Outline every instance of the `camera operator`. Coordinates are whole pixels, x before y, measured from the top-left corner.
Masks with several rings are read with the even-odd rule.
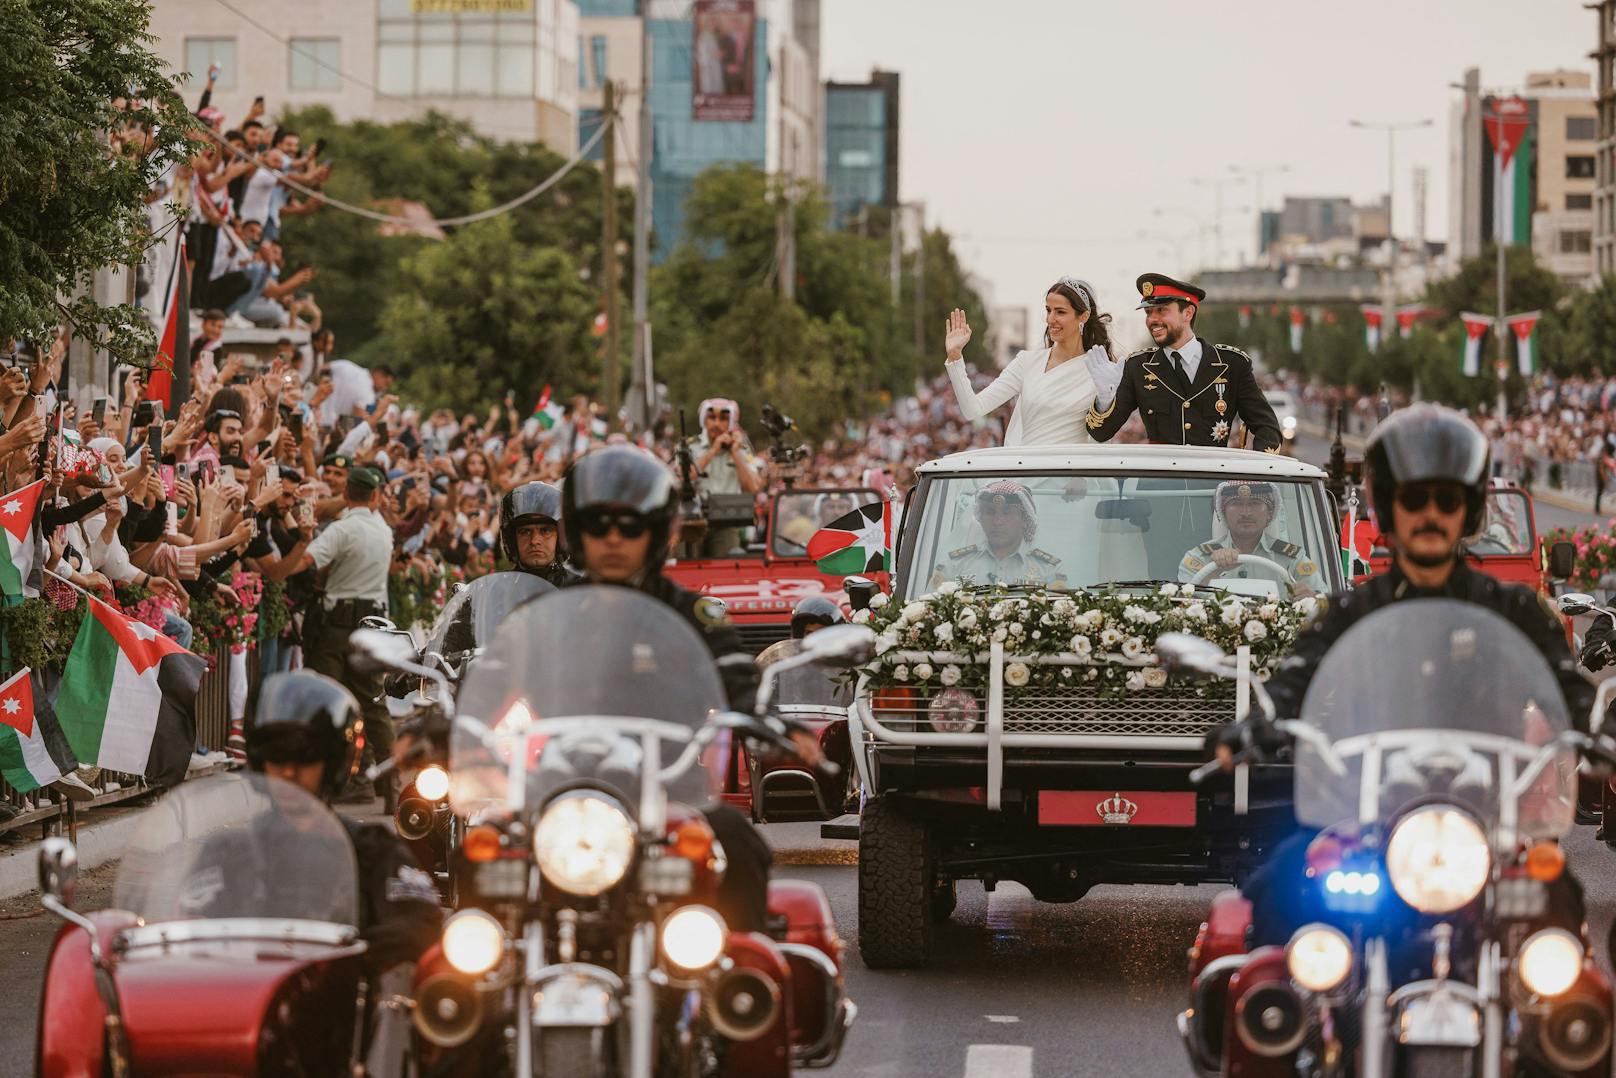
[[[700,403],[699,418],[703,429],[694,446],[694,473],[690,476],[700,497],[712,494],[756,494],[763,490],[763,475],[747,445],[739,423],[738,405],[731,399],[710,398]],[[702,556],[707,557],[721,556],[743,545],[741,528],[726,527],[709,529],[702,543]]]

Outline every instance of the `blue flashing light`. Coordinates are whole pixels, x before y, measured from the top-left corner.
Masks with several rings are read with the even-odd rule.
[[[1325,880],[1325,888],[1329,893],[1371,897],[1378,893],[1382,884],[1378,873],[1334,870],[1329,873]]]

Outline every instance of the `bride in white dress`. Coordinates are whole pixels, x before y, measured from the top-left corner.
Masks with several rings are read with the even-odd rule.
[[[946,328],[947,371],[963,417],[972,422],[1012,401],[1016,402],[1004,436],[1004,446],[1053,445],[1091,442],[1085,420],[1094,398],[1114,392],[1122,377],[1123,366],[1109,354],[1109,315],[1099,314],[1092,287],[1085,281],[1063,276],[1045,294],[1046,347],[1021,351],[990,385],[979,393],[972,388],[961,354],[973,335],[963,310],[953,310]]]

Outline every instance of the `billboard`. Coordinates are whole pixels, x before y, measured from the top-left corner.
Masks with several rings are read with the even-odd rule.
[[[692,27],[692,119],[698,121],[750,122],[754,119],[756,59],[754,55],[756,21],[755,0],[695,0]]]

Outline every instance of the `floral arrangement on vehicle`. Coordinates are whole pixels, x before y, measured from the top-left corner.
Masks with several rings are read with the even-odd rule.
[[[1168,583],[1154,593],[1103,591],[1054,592],[962,587],[950,581],[931,594],[901,604],[879,595],[870,610],[856,612],[855,619],[876,631],[875,658],[861,669],[873,689],[901,686],[920,688],[986,683],[985,669],[993,640],[1001,641],[1009,660],[1003,674],[1008,697],[1028,687],[1086,684],[1108,697],[1162,688],[1177,680],[1155,662],[1154,641],[1166,632],[1186,632],[1209,640],[1231,653],[1242,644],[1251,647],[1254,675],[1265,682],[1318,607],[1315,599],[1261,599]],[[1024,658],[1063,657],[1062,663],[1024,662]],[[913,652],[931,653],[935,658],[913,661]]]

